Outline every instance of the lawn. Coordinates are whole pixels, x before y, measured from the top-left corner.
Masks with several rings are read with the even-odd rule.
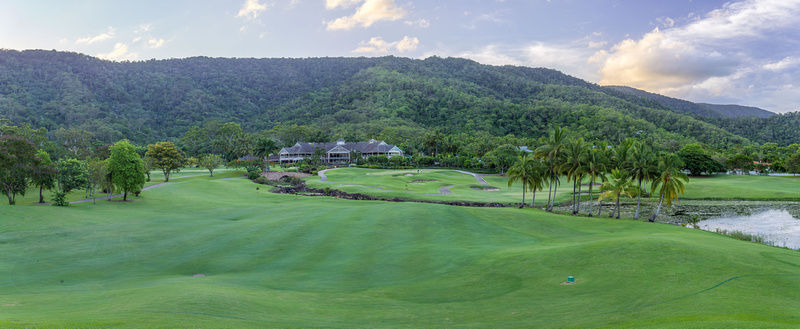
[[[172,172],[169,179],[183,179],[192,177],[209,176],[208,170],[200,168],[184,168],[177,172]],[[24,195],[17,195],[16,200],[17,204],[22,205],[34,205],[38,204],[39,198],[39,189],[35,187],[30,186]],[[245,174],[239,169],[217,168],[214,172],[215,177],[233,177]],[[87,199],[91,198],[84,189],[71,191],[66,197],[67,201],[74,201]],[[151,181],[145,183],[145,186],[155,185],[164,182],[164,176],[162,171],[155,170],[150,172]],[[55,190],[44,190],[43,194],[45,202],[51,202],[54,195]],[[107,195],[99,190],[94,192],[98,198]],[[0,199],[0,204],[7,204],[7,198]]]
[[[432,204],[359,201],[272,194],[245,179],[199,176],[179,180],[145,192],[133,202],[101,202],[68,207],[0,206],[0,327],[572,327],[800,327],[800,253],[736,240],[707,232],[662,224],[562,216],[531,209],[458,207]],[[577,277],[576,285],[562,285],[569,274]]]
[[[476,190],[471,188],[480,184],[470,175],[451,170],[425,169],[422,174],[418,174],[416,169],[408,170],[383,170],[352,168],[346,168],[327,171],[328,182],[323,182],[317,176],[306,178],[307,184],[312,187],[331,187],[350,192],[364,193],[379,196],[452,201],[453,200],[512,203],[520,203],[522,194],[520,183],[515,183],[510,189],[507,184],[508,178],[504,176],[490,175],[483,176],[491,187],[499,188],[495,191]],[[757,200],[800,201],[800,177],[795,177],[718,175],[709,177],[691,177],[686,187],[686,193],[679,199],[706,200]],[[572,184],[562,177],[556,196],[557,203],[571,200]],[[536,206],[543,206],[547,199],[547,188],[537,193]],[[449,195],[434,195],[439,193],[439,187],[453,186]],[[588,179],[585,178],[582,192],[588,192]],[[429,180],[422,185],[415,185],[410,183],[421,180]],[[649,192],[649,184],[645,184],[642,189]],[[526,202],[530,202],[530,193],[528,193]]]
[[[691,177],[686,189],[686,194],[681,198],[701,200],[769,200],[800,201],[800,176],[769,176],[747,175],[718,175],[710,177]]]
[[[321,181],[320,177],[314,176],[306,178],[307,186],[320,188],[329,187],[353,193],[361,193],[386,197],[397,197],[409,199],[421,199],[447,201],[466,201],[489,202],[520,203],[522,196],[521,184],[517,182],[512,187],[508,188],[508,177],[496,175],[484,175],[484,180],[489,184],[483,185],[471,175],[452,170],[438,169],[423,169],[420,174],[417,169],[405,170],[390,170],[351,168],[345,168],[327,171],[328,182]],[[572,185],[563,178],[556,197],[559,202],[571,199]],[[536,192],[536,205],[543,206],[547,200],[547,190]],[[440,195],[440,189],[450,187],[452,194]],[[531,195],[526,193],[526,203],[530,203]],[[489,187],[497,190],[479,190],[480,187]]]

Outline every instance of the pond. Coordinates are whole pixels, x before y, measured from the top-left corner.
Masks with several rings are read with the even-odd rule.
[[[712,232],[717,230],[738,231],[762,237],[765,241],[777,246],[785,247],[795,249],[800,249],[800,219],[796,218],[788,209],[768,209],[754,212],[748,215],[739,215],[733,214],[701,221],[698,225],[701,229],[707,230]]]

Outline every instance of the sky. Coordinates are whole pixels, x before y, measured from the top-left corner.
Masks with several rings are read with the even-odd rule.
[[[177,58],[196,56],[227,57],[307,57],[346,56],[461,57],[492,65],[515,65],[552,68],[600,85],[625,85],[691,101],[756,106],[775,112],[800,111],[800,0],[742,0],[738,1],[694,0],[647,1],[643,0],[447,0],[437,1],[405,0],[230,0],[226,1],[144,0],[75,0],[71,1],[1,0],[0,5],[0,49],[52,49],[78,52],[114,61]]]

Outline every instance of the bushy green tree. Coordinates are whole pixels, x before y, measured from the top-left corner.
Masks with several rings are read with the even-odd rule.
[[[36,149],[33,143],[26,139],[18,136],[10,135],[4,135],[0,137],[0,187],[6,195],[8,199],[9,205],[15,204],[15,198],[17,194],[24,195],[31,177],[38,162],[36,155]]]
[[[711,174],[711,173],[723,171],[724,169],[722,165],[711,157],[708,153],[700,144],[695,143],[686,145],[678,152],[678,155],[684,163],[684,169],[688,170],[691,175]]]
[[[56,206],[67,206],[66,195],[73,190],[88,186],[88,174],[86,162],[72,158],[59,160],[56,165],[57,169],[56,180],[58,190],[53,200]]]
[[[164,175],[165,182],[168,182],[171,172],[179,172],[181,168],[185,165],[185,158],[182,152],[176,148],[172,142],[162,142],[148,145],[145,157],[151,160],[153,166],[161,169]]]
[[[36,166],[34,166],[31,177],[31,181],[33,185],[39,187],[39,203],[44,203],[43,190],[47,189],[48,190],[53,188],[55,184],[56,169],[52,160],[47,152],[41,149],[36,151],[36,156],[39,160]]]
[[[222,166],[224,163],[224,159],[218,155],[214,154],[205,154],[199,158],[198,162],[200,167],[207,169],[213,178],[213,171],[218,167]]]
[[[133,192],[140,191],[145,182],[144,166],[141,158],[137,152],[135,146],[131,144],[128,140],[123,140],[114,144],[110,149],[111,154],[107,162],[108,170],[112,177],[112,181],[115,187],[123,191],[123,200],[127,202],[127,195]]]

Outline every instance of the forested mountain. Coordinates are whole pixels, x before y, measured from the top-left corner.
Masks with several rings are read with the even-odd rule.
[[[643,98],[649,99],[667,108],[683,113],[695,116],[701,116],[713,118],[728,118],[751,117],[765,118],[775,115],[775,113],[755,107],[736,105],[723,105],[703,103],[695,103],[675,98],[665,96],[625,86],[606,86],[605,88]]]
[[[632,136],[646,137],[659,143],[677,145],[698,141],[719,147],[748,143],[748,137],[758,139],[781,135],[775,142],[798,142],[800,133],[789,129],[770,134],[772,120],[781,124],[788,116],[775,116],[765,119],[705,119],[684,114],[653,101],[595,85],[550,69],[484,65],[465,59],[433,57],[423,60],[392,57],[364,58],[259,59],[202,57],[134,62],[110,62],[79,54],[53,51],[26,51],[0,50],[0,118],[53,130],[64,127],[76,127],[92,132],[98,140],[111,142],[124,137],[143,143],[180,137],[192,126],[211,121],[237,121],[247,130],[255,131],[291,124],[316,126],[329,136],[356,139],[374,137],[397,143],[403,138],[437,130],[446,133],[486,133],[498,136],[510,134],[528,137],[540,137],[550,124],[560,124],[589,138],[615,141]],[[762,131],[742,131],[741,122],[755,123]]]

